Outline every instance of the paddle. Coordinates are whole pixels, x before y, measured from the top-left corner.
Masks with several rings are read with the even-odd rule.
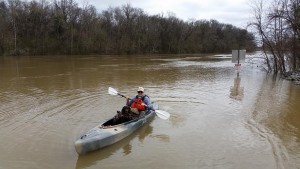
[[[165,120],[169,118],[170,116],[171,115],[167,112],[162,110],[155,110],[151,108],[148,108],[154,111],[159,118],[160,116],[160,118]],[[122,97],[127,98],[127,97],[117,92],[118,91],[111,87],[108,88],[108,93],[111,95],[118,95]]]

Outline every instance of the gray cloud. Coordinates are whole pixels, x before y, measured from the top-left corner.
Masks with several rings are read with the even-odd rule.
[[[225,23],[232,24],[239,27],[244,27],[248,21],[249,15],[249,4],[247,4],[247,0],[150,0],[146,1],[136,0],[91,0],[87,1],[92,5],[94,5],[99,11],[104,10],[111,6],[114,7],[123,5],[128,3],[135,7],[143,9],[147,13],[151,15],[164,13],[166,16],[167,12],[174,12],[177,17],[186,21],[189,19],[193,19],[197,20],[204,19],[208,20],[213,19],[217,20],[220,22]]]

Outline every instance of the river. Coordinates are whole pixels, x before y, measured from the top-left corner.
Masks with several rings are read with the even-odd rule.
[[[111,168],[152,169],[165,168],[180,169],[184,168],[219,169],[230,169],[234,168],[249,169],[300,169],[300,87],[288,81],[268,75],[249,59],[254,56],[248,53],[246,63],[242,63],[241,71],[236,71],[228,55],[148,55],[126,56],[45,56],[1,57],[0,62],[0,169],[52,169]],[[165,111],[169,112],[172,116],[167,120],[163,120],[157,117],[127,138],[113,145],[79,157],[74,148],[74,142],[83,133],[107,119],[112,117],[125,103],[124,97],[108,95],[108,87],[113,87],[126,96],[134,96],[138,86],[143,86],[147,95]]]

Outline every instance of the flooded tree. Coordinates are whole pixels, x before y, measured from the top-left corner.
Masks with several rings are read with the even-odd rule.
[[[299,7],[300,1],[298,0],[275,0],[268,4],[261,1],[253,1],[253,9],[254,13],[255,21],[250,24],[254,27],[257,32],[257,35],[259,35],[260,43],[265,54],[265,57],[268,68],[276,73],[278,72],[284,74],[290,71],[296,70],[300,68],[300,5]]]
[[[1,2],[0,3],[0,55],[2,55],[4,54],[6,49],[7,49],[7,38],[8,38],[6,34],[4,33],[8,32],[8,9],[7,4],[3,1]]]

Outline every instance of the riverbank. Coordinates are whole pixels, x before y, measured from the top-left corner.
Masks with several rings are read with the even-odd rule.
[[[290,81],[294,81],[296,83],[294,84],[300,85],[300,70],[296,70],[298,71],[290,72],[289,72],[284,75],[283,74],[283,78]]]

